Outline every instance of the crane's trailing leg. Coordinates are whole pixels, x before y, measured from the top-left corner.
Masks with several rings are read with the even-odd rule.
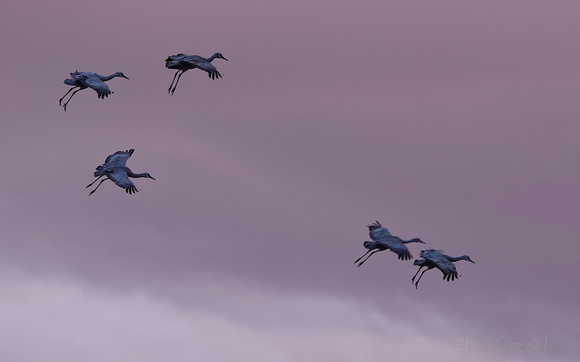
[[[376,250],[369,254],[368,257],[365,257],[367,258],[363,260],[356,266],[359,267],[363,264],[374,254],[383,250]]]
[[[420,266],[417,272],[412,278],[412,285],[414,282],[415,278],[421,270],[423,267],[424,266]]]
[[[418,284],[422,277],[424,273],[428,270],[430,269],[427,269],[423,271],[420,275],[415,284],[417,290],[418,287]]]
[[[365,257],[368,253],[372,252],[372,250],[368,250],[365,254],[356,260],[355,259],[354,264],[358,263],[361,259]]]
[[[71,87],[60,100],[59,98],[59,106],[62,106],[62,104],[61,104],[63,99],[73,90],[78,87]]]
[[[97,177],[94,181],[85,187],[85,188],[89,188],[91,186],[96,182],[102,177],[105,175],[100,175],[102,176]]]
[[[173,88],[171,92],[172,96],[175,91],[179,81],[182,75],[185,71],[181,71],[181,72],[177,78],[177,79]]]
[[[89,193],[89,196],[93,194],[99,187],[103,182],[107,180],[107,178],[104,179],[100,181],[100,182],[94,190]]]
[[[75,94],[81,90],[82,90],[82,88],[78,88],[80,89],[75,90],[70,97],[64,104],[63,106],[64,110],[65,112],[66,110],[66,108],[68,104]]]
[[[176,78],[178,74],[181,70],[178,70],[174,75],[172,82],[168,90],[169,91],[167,92],[172,94],[172,88]]]

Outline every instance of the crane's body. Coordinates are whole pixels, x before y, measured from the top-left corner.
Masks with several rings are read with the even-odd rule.
[[[415,283],[417,289],[418,284],[425,272],[434,268],[438,268],[443,274],[443,280],[452,281],[459,277],[455,266],[453,263],[460,260],[465,260],[474,263],[468,255],[464,255],[457,257],[452,257],[445,254],[443,250],[437,250],[430,249],[426,250],[421,250],[420,256],[424,259],[416,260],[414,261],[414,265],[419,266],[417,272],[412,279],[412,283],[414,282],[417,275],[422,268],[426,268],[421,274]]]
[[[172,82],[168,90],[169,93],[173,94],[181,77],[182,74],[188,70],[197,68],[207,72],[209,77],[212,79],[217,79],[222,77],[218,70],[210,63],[217,58],[228,61],[221,53],[214,53],[210,58],[206,58],[196,55],[189,55],[180,53],[178,54],[169,56],[166,60],[166,68],[171,69],[177,69],[177,71],[174,75]]]
[[[90,192],[89,196],[93,194],[104,181],[108,179],[112,181],[118,186],[124,189],[129,194],[138,192],[138,190],[129,178],[129,177],[136,178],[150,178],[156,180],[148,173],[134,174],[126,165],[127,160],[130,158],[134,151],[134,148],[126,151],[119,151],[107,157],[104,164],[97,166],[94,176],[98,178],[86,187],[87,188],[91,186],[103,176],[107,177],[100,182],[94,190]]]
[[[369,249],[366,253],[354,262],[355,264],[359,261],[358,268],[371,257],[375,253],[386,250],[390,250],[397,254],[400,260],[410,260],[412,256],[408,249],[404,244],[416,242],[425,244],[420,238],[414,238],[409,240],[405,240],[393,235],[377,221],[376,222],[367,226],[369,229],[369,236],[374,241],[365,241],[363,244],[365,248]],[[366,255],[367,257],[363,259]]]
[[[98,98],[103,99],[107,97],[112,93],[113,93],[105,83],[107,81],[117,77],[128,79],[122,72],[117,72],[108,76],[104,76],[91,72],[80,72],[76,71],[70,74],[72,78],[65,79],[64,83],[68,85],[72,86],[59,101],[59,105],[62,105],[64,109],[65,111],[68,104],[72,98],[77,92],[87,88],[91,88],[97,92]],[[63,99],[73,90],[75,90],[63,106],[62,103]]]

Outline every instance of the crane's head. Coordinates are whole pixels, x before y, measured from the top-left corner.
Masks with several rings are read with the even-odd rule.
[[[411,242],[416,242],[425,244],[426,243],[419,238],[414,238],[408,241]]]
[[[219,53],[216,53],[212,56],[215,58],[217,58],[222,59],[227,61],[229,60],[225,58],[222,54],[218,52]]]
[[[463,255],[460,257],[463,261],[464,260],[474,263],[474,261],[467,255]]]
[[[154,178],[148,173],[144,173],[144,177],[149,178],[155,180],[155,178]]]
[[[130,79],[121,72],[116,72],[114,75],[117,77],[122,77],[126,79]]]

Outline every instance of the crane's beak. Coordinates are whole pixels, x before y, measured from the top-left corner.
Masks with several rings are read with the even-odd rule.
[[[127,76],[123,75],[122,76],[123,78],[128,79],[129,79]]]
[[[227,59],[226,58],[222,56],[221,60],[222,59],[223,59],[227,61],[229,60]]]

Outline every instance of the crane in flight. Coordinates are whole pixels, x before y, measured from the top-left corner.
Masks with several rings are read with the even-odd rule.
[[[443,274],[443,280],[452,281],[460,276],[457,272],[454,264],[453,263],[460,260],[465,260],[474,263],[468,255],[464,255],[457,257],[452,257],[445,254],[443,250],[437,250],[430,249],[426,250],[422,250],[420,255],[423,259],[414,260],[414,265],[419,266],[417,272],[412,279],[412,284],[414,281],[417,289],[418,284],[425,272],[434,268],[438,268]],[[415,281],[418,273],[425,267],[419,278]]]
[[[70,73],[71,77],[64,80],[65,84],[72,86],[59,101],[59,105],[63,106],[65,111],[68,104],[72,98],[77,92],[87,88],[91,88],[97,92],[98,98],[103,99],[113,93],[105,83],[107,81],[117,77],[128,79],[122,72],[117,72],[108,76],[104,76],[91,72],[79,72],[77,71]],[[74,91],[67,101],[63,105],[62,102],[67,95],[74,90]]]
[[[198,68],[208,73],[208,76],[212,79],[222,78],[222,76],[216,68],[210,63],[217,58],[229,61],[220,53],[215,53],[209,58],[205,58],[198,55],[189,55],[181,53],[169,56],[165,61],[166,63],[166,68],[171,69],[177,69],[168,91],[172,96],[183,73],[190,69]]]
[[[369,230],[369,236],[374,241],[365,241],[363,244],[365,248],[370,249],[354,262],[359,267],[371,257],[375,253],[386,250],[390,250],[397,254],[400,260],[410,260],[412,256],[408,249],[404,244],[416,242],[425,244],[420,238],[415,238],[408,240],[404,240],[391,234],[386,228],[381,225],[379,221],[374,221],[376,222],[367,226]]]
[[[139,191],[128,177],[137,178],[149,178],[155,180],[149,173],[134,174],[126,165],[127,160],[130,158],[134,151],[134,149],[130,149],[126,151],[120,151],[108,156],[103,164],[97,167],[93,177],[98,177],[91,183],[85,187],[87,188],[91,186],[102,177],[106,175],[106,178],[101,180],[100,182],[94,190],[90,192],[89,196],[93,194],[104,181],[108,179],[112,181],[118,186],[124,189],[130,195]]]

